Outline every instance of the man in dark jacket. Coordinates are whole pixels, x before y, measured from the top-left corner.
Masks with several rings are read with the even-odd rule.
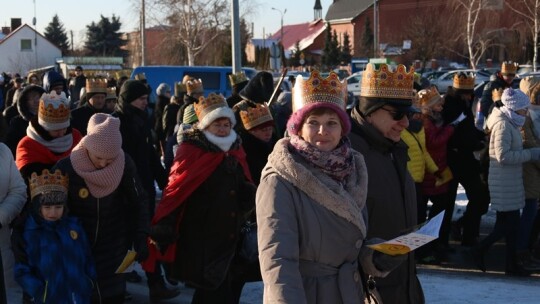
[[[352,148],[362,153],[366,162],[368,173],[367,205],[369,224],[367,238],[392,239],[413,228],[417,222],[417,213],[415,185],[407,170],[407,147],[400,137],[401,132],[409,125],[407,114],[411,111],[413,93],[413,70],[407,72],[403,65],[398,65],[396,72],[391,72],[386,64],[381,65],[381,70],[377,70],[373,64],[369,64],[364,73],[359,104],[352,111],[352,131],[350,137]],[[377,278],[377,288],[384,303],[396,303],[413,304],[424,303],[424,295],[416,274],[414,253],[410,252],[403,263],[384,278]]]
[[[86,98],[87,102],[83,105],[71,111],[71,126],[81,132],[82,136],[87,134],[87,126],[90,119],[95,113],[99,113],[104,111],[105,101],[107,93],[107,81],[104,79],[87,79],[86,84]]]
[[[83,73],[83,69],[80,65],[75,68],[75,77],[74,77],[70,80],[69,87],[71,95],[71,104],[72,106],[78,102],[80,98],[81,89],[86,86],[86,78],[84,74]]]
[[[239,72],[234,74],[230,74],[229,77],[230,83],[232,88],[232,92],[231,96],[227,97],[226,101],[230,108],[234,108],[232,107],[243,99],[242,98],[239,94],[240,91],[244,89],[244,87],[248,84],[248,80],[245,74],[241,71]]]

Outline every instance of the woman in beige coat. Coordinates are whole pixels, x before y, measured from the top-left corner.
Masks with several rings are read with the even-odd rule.
[[[362,284],[358,270],[360,262],[366,273],[375,273],[383,277],[403,260],[374,252],[365,247],[367,220],[365,207],[367,184],[367,173],[363,156],[351,148],[347,135],[350,130],[350,122],[345,110],[346,84],[340,82],[336,74],[332,73],[324,80],[315,70],[307,81],[298,76],[295,87],[293,101],[294,112],[287,125],[290,137],[278,141],[263,171],[256,198],[259,256],[264,286],[264,303],[363,303]]]

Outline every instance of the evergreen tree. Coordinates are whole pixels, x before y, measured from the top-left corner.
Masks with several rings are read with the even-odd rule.
[[[294,53],[292,55],[290,61],[291,59],[290,65],[295,67],[300,65],[300,59],[301,52],[299,42],[299,40],[298,40],[295,45]]]
[[[61,23],[57,14],[55,14],[52,20],[45,29],[44,36],[52,43],[61,49],[63,56],[69,51],[69,44],[67,35],[62,22]]]
[[[339,45],[338,38],[336,31],[334,29],[330,46],[329,59],[328,63],[329,67],[333,67],[339,64],[340,58],[340,49]]]
[[[364,32],[362,38],[362,43],[360,47],[360,50],[362,54],[366,54],[363,56],[370,57],[374,57],[373,55],[373,51],[374,45],[373,47],[374,39],[373,31],[371,28],[369,18],[366,18],[365,21]]]
[[[332,37],[332,32],[331,25],[328,23],[327,25],[325,39],[322,57],[322,65],[325,66],[331,66],[331,57]]]
[[[352,58],[350,45],[350,41],[349,36],[347,32],[344,33],[343,43],[340,54],[340,64],[342,65],[346,65],[350,63]]]
[[[247,60],[247,55],[245,51],[247,43],[251,38],[251,34],[249,30],[248,25],[243,17],[240,21],[240,44],[241,58],[242,66],[244,66],[248,63]],[[226,66],[231,66],[232,64],[231,28],[230,24],[226,29],[224,34],[228,36],[227,41],[226,45],[222,49],[222,64]]]
[[[87,39],[85,43],[85,48],[87,51],[88,55],[101,56],[120,56],[122,57],[127,56],[127,51],[121,48],[127,44],[127,42],[121,38],[122,33],[118,32],[120,30],[121,26],[120,18],[113,15],[111,20],[101,15],[101,19],[97,24],[94,22],[87,26]]]

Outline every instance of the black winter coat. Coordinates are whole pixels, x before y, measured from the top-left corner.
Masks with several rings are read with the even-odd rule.
[[[71,111],[71,118],[70,125],[74,128],[81,132],[84,137],[87,133],[87,127],[90,119],[95,113],[102,112],[97,110],[91,105],[89,103],[85,103],[84,105]]]
[[[275,141],[271,140],[268,144],[260,140],[246,131],[241,133],[242,145],[246,153],[246,158],[250,171],[253,181],[257,186],[260,181],[262,171],[266,164],[268,160],[268,155],[272,152]]]
[[[69,157],[59,161],[54,169],[58,168],[69,175],[68,208],[70,214],[80,219],[89,240],[97,272],[97,287],[94,291],[94,297],[105,298],[124,294],[126,286],[125,276],[113,274],[121,263],[128,250],[134,245],[136,250],[141,246],[146,246],[146,239],[149,229],[148,199],[141,187],[136,170],[135,165],[130,157],[126,155],[123,176],[119,186],[114,192],[102,198],[98,199],[91,195],[85,182],[75,171]]]

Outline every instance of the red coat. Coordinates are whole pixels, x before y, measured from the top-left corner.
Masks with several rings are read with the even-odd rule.
[[[446,125],[438,127],[428,118],[424,118],[423,123],[425,131],[426,145],[428,151],[432,158],[435,162],[440,171],[442,171],[448,167],[447,162],[447,145],[448,141],[454,132],[454,126]],[[448,192],[448,182],[438,187],[435,186],[435,175],[426,171],[423,183],[422,184],[423,194],[427,196],[441,194]]]

